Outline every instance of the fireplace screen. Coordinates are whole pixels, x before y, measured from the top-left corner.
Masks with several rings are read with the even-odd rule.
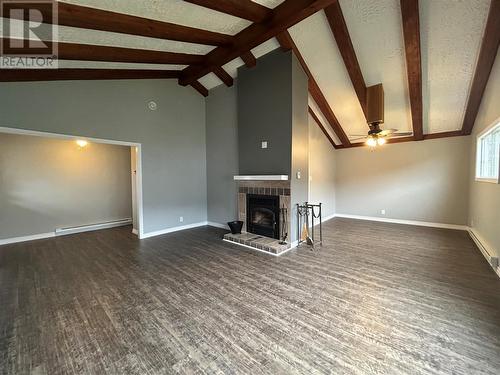
[[[258,234],[265,236],[278,239],[279,237],[279,196],[274,196],[249,194],[247,196],[247,232]]]

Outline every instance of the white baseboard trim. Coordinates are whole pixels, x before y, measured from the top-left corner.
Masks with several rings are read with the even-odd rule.
[[[323,223],[332,219],[336,217],[336,214],[332,214],[332,215],[327,216],[323,218],[322,217],[322,221]]]
[[[58,236],[73,234],[85,232],[111,228],[129,225],[133,223],[131,218],[124,219],[106,222],[87,225],[77,226],[78,227],[57,228],[55,231],[55,235]]]
[[[29,241],[37,240],[55,237],[55,233],[53,232],[47,232],[49,233],[44,233],[32,235],[16,237],[4,239],[0,239],[0,245],[4,245]]]
[[[207,221],[202,221],[204,222],[201,222],[174,227],[168,228],[165,229],[152,232],[144,233],[140,236],[140,239],[144,239],[152,237],[170,233],[198,227],[205,226],[209,225]]]
[[[138,236],[139,235],[139,231],[137,229],[133,228],[132,231],[133,234]]]
[[[440,223],[419,221],[407,220],[394,219],[388,218],[375,217],[355,215],[345,214],[341,214],[337,213],[334,217],[347,218],[361,220],[374,221],[391,223],[420,226],[439,228],[459,230],[469,230],[468,226],[464,225],[460,225]]]
[[[216,222],[208,221],[207,224],[208,225],[210,226],[219,228],[229,230],[228,225],[226,224],[221,224]]]
[[[475,243],[487,261],[500,278],[500,266],[498,257],[493,254],[497,254],[496,253],[491,245],[473,228],[469,228],[469,234],[471,238]]]
[[[16,237],[4,239],[0,239],[0,245],[16,243],[37,240],[41,239],[52,238],[58,236],[73,234],[103,229],[107,229],[115,227],[130,225],[132,223],[132,219],[125,219],[121,220],[95,224],[76,227],[68,228],[57,228],[54,232],[50,232],[38,234]]]

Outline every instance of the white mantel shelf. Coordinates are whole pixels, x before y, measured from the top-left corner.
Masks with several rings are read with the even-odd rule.
[[[288,175],[237,175],[239,176],[234,176],[234,180],[241,181],[288,181]]]

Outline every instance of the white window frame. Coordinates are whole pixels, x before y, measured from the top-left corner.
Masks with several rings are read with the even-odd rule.
[[[496,120],[480,133],[477,135],[476,142],[476,152],[475,159],[476,157],[475,172],[475,181],[482,182],[498,184],[500,183],[500,162],[499,165],[499,172],[497,178],[486,178],[478,176],[480,168],[480,163],[481,147],[481,142],[482,138],[486,136],[496,130],[500,127],[500,117],[496,119]]]

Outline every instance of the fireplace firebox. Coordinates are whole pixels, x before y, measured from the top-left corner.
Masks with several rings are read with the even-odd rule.
[[[247,232],[261,235],[272,238],[279,239],[280,217],[279,196],[251,194],[247,194]]]

